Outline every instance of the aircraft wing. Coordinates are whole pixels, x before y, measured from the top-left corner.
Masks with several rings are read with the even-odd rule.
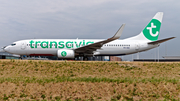
[[[75,53],[83,53],[92,54],[94,50],[95,52],[96,50],[101,48],[103,45],[104,44],[105,44],[114,40],[119,39],[125,26],[125,24],[122,24],[122,25],[113,37],[109,38],[105,40],[101,41],[91,44],[81,47],[74,49]]]
[[[164,42],[174,38],[176,37],[171,37],[169,38],[163,39],[151,42],[147,43],[150,44],[156,44]]]

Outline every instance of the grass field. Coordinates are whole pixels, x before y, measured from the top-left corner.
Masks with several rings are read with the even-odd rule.
[[[95,100],[109,100],[113,101],[120,100],[137,100],[135,101],[144,100],[180,100],[180,63],[176,62],[172,63],[168,63],[138,62],[95,62],[89,61],[85,62],[79,61],[49,61],[15,60],[0,60],[0,100],[38,100],[42,101],[57,100],[77,100],[75,101],[88,100],[90,101]]]

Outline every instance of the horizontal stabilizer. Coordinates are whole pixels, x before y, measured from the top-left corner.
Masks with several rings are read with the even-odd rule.
[[[156,44],[164,42],[174,38],[176,37],[171,37],[169,38],[163,39],[151,42],[147,43],[150,44]]]

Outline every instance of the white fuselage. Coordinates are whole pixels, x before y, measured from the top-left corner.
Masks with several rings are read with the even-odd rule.
[[[66,49],[73,50],[79,47],[98,42],[104,40],[102,39],[31,39],[29,40],[25,40],[17,41],[12,44],[5,47],[4,50],[10,53],[14,54],[23,55],[47,56],[57,56],[57,51],[62,49]],[[148,50],[154,48],[158,46],[160,44],[151,45],[147,44],[147,41],[126,40],[126,39],[124,40],[115,40],[111,42],[104,44],[101,48],[96,50],[93,55],[97,55],[112,56],[117,56],[130,54]]]

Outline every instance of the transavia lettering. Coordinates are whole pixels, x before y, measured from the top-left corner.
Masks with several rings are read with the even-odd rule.
[[[85,42],[87,41],[83,40],[78,42],[76,41],[58,41],[60,42],[54,41],[35,41],[31,40],[29,43],[30,47],[33,48],[39,48],[37,47],[46,48],[58,48],[62,49],[66,47],[67,48],[77,48],[81,46],[83,46],[94,43],[95,42],[89,41]]]

